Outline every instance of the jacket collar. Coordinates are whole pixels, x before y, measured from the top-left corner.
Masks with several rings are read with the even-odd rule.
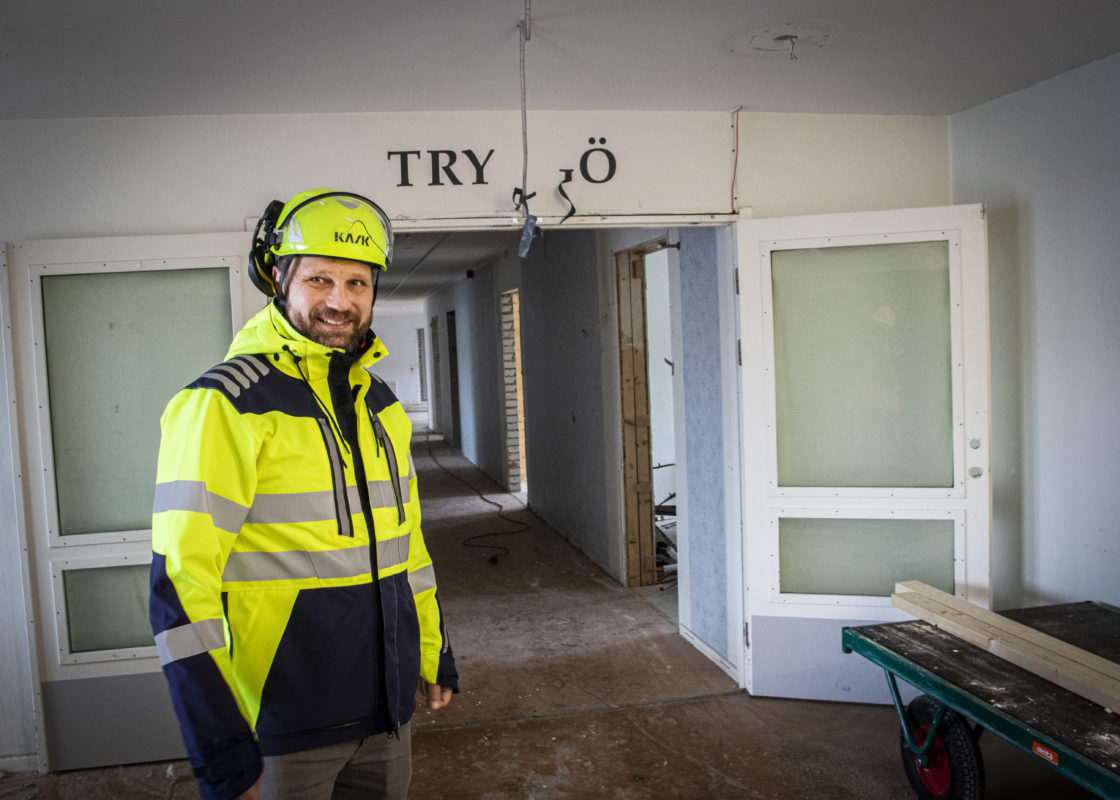
[[[265,354],[270,362],[287,372],[296,372],[296,358],[307,379],[315,380],[325,377],[334,353],[344,353],[341,349],[329,347],[310,340],[294,328],[286,317],[270,302],[263,309],[253,316],[235,336],[226,359],[247,354]],[[374,334],[371,342],[354,362],[366,370],[386,355],[388,350]]]

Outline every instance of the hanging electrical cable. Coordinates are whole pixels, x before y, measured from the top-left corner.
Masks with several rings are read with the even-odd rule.
[[[512,554],[511,550],[503,545],[486,543],[478,543],[479,539],[519,534],[528,531],[530,527],[526,522],[512,518],[506,514],[505,509],[502,505],[486,497],[483,491],[449,469],[436,458],[433,451],[431,438],[425,437],[428,458],[447,475],[463,484],[475,492],[482,501],[496,508],[495,516],[504,521],[517,526],[513,530],[489,531],[469,536],[462,540],[461,544],[466,547],[485,549],[496,551],[487,560],[492,564],[497,564],[499,557]]]
[[[527,257],[533,238],[542,235],[537,225],[537,217],[531,214],[528,202],[536,193],[527,193],[528,149],[525,45],[531,36],[531,0],[525,0],[524,19],[518,23],[520,55],[519,64],[521,125],[523,160],[521,185],[513,190],[513,200],[516,209],[523,210],[525,217],[519,248],[519,254],[521,258]]]

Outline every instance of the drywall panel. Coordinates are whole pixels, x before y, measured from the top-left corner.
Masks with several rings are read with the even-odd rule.
[[[523,361],[529,480],[528,498],[531,509],[617,579],[622,565],[612,562],[607,527],[603,454],[604,414],[600,364],[604,338],[617,334],[600,325],[597,235],[594,231],[548,231],[543,241],[535,243],[522,268],[521,300]]]
[[[1120,391],[1120,361],[1115,354],[1120,335],[1120,271],[1116,262],[1120,247],[1120,149],[1120,55],[1116,55],[951,117],[954,203],[984,202],[989,213],[993,386],[994,583],[997,608],[1088,599],[1120,604],[1120,493],[1120,417],[1116,413],[1116,398]]]

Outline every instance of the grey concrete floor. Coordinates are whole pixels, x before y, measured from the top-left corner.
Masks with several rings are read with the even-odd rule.
[[[630,590],[623,588],[440,439],[420,436],[414,444],[428,545],[435,561],[441,598],[461,676],[461,691],[446,710],[419,713],[415,719],[412,800],[692,799],[765,798],[776,800],[891,800],[914,797],[903,773],[898,750],[898,725],[894,708],[752,698],[677,633],[673,589]],[[185,800],[200,796],[185,760],[46,775],[19,773],[0,777],[0,798],[167,798]],[[990,797],[1024,800],[1093,798],[1035,758],[988,734],[982,740]]]

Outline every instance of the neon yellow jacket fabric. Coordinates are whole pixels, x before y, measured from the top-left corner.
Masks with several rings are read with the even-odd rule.
[[[377,338],[357,357],[308,340],[270,303],[237,334],[226,359],[176,395],[164,411],[153,520],[150,616],[162,664],[188,752],[204,796],[225,800],[247,790],[261,773],[261,755],[277,755],[393,731],[412,717],[418,678],[458,689],[454,660],[443,623],[432,564],[421,531],[416,474],[410,451],[411,422],[393,393],[369,368],[387,352]]]

